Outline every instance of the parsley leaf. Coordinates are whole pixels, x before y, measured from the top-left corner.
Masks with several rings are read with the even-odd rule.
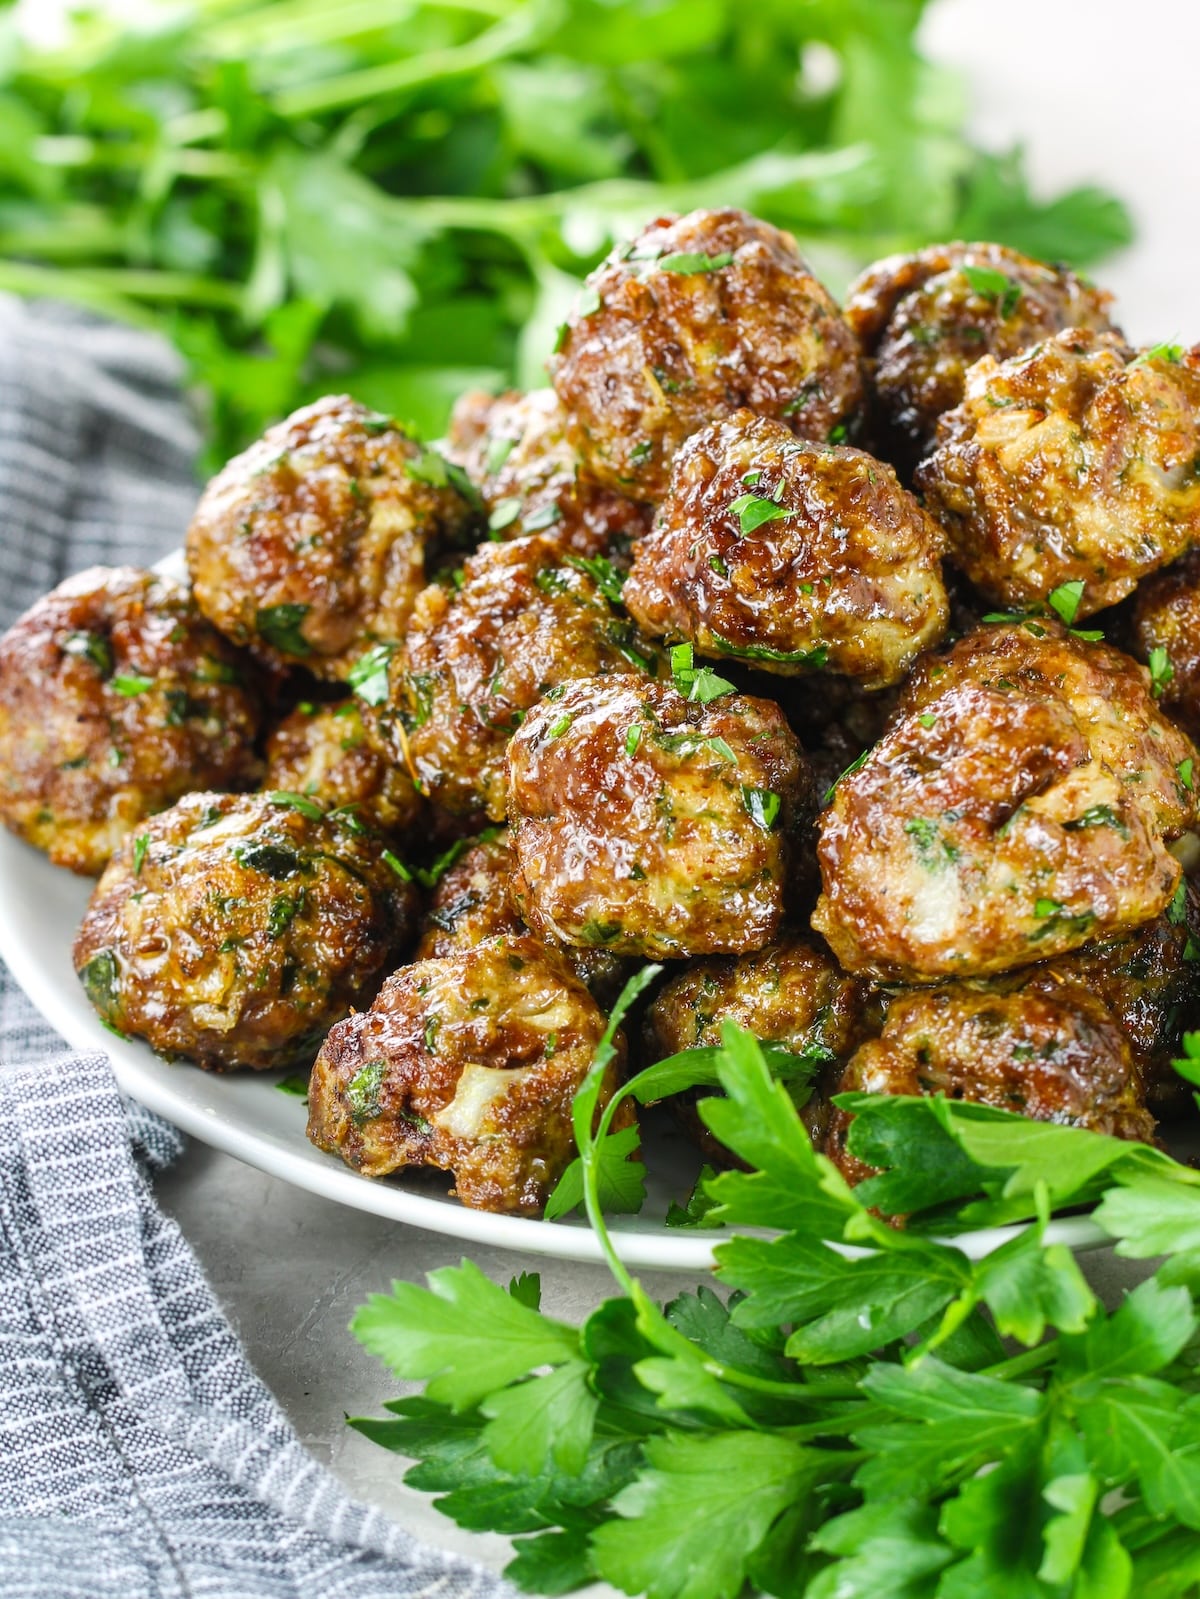
[[[729,507],[730,512],[738,518],[740,532],[744,535],[751,533],[761,526],[774,520],[783,519],[796,514],[793,508],[753,493],[747,492],[734,499]]]

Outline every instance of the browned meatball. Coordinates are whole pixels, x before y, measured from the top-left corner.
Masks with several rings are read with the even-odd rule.
[[[1088,284],[1063,266],[1046,264],[994,243],[956,243],[931,246],[914,254],[891,256],[869,266],[850,288],[844,314],[862,343],[864,372],[874,428],[886,455],[909,468],[932,444],[939,416],[961,403],[967,370],[986,353],[1001,361],[1066,328],[1110,329],[1108,314],[1112,296]]]
[[[1196,753],[1189,740],[1160,714],[1149,693],[1146,671],[1112,648],[1079,640],[1057,624],[1032,622],[985,628],[918,667],[891,727],[860,768],[842,777],[820,822],[819,854],[824,890],[812,921],[847,969],[910,982],[997,972],[1031,963],[1140,925],[1163,913],[1175,893],[1181,870],[1163,844],[1192,824],[1196,797],[1184,780]]]
[[[274,1068],[310,1063],[326,1030],[358,1004],[367,1003],[415,930],[416,894],[383,858],[382,848],[361,825],[322,812],[313,800],[279,803],[264,795],[232,796],[191,793],[125,843],[98,883],[74,946],[75,968],[102,1020],[119,1032],[143,1038],[162,1054],[188,1057],[207,1069]]]
[[[1131,593],[1140,578],[1175,559],[1200,535],[1200,478],[1193,468],[1200,453],[1200,346],[1179,358],[1162,347],[1134,357],[1115,335],[1069,331],[1001,364],[986,356],[968,374],[964,402],[940,420],[937,446],[915,474],[930,510],[948,532],[952,558],[975,584],[996,601],[1023,607],[1042,603],[1064,584],[1077,584],[1068,618],[1087,616]]]
[[[447,810],[504,820],[505,810],[504,748],[526,713],[544,695],[572,679],[607,674],[655,674],[663,668],[659,650],[638,637],[631,621],[599,582],[553,534],[538,534],[510,542],[483,546],[465,562],[459,591],[430,586],[420,597],[411,622],[407,643],[391,664],[391,701],[380,718],[381,733],[431,798]]]
[[[864,985],[841,972],[829,954],[807,939],[786,937],[750,955],[696,961],[660,988],[647,1010],[644,1025],[644,1051],[647,1061],[656,1061],[682,1051],[721,1044],[721,1022],[730,1019],[762,1040],[799,1056],[811,1056],[824,1077],[833,1061],[844,1063],[863,1034]],[[696,1115],[695,1102],[713,1090],[696,1090],[674,1097],[670,1108],[709,1158],[726,1164],[732,1157]],[[804,1101],[802,1115],[815,1140],[823,1128],[829,1107],[818,1080]]]
[[[263,786],[270,791],[287,791],[315,797],[330,809],[345,808],[356,811],[366,823],[386,833],[404,833],[411,829],[422,815],[423,803],[405,769],[376,750],[368,739],[361,708],[354,699],[331,705],[300,704],[272,733],[267,746],[267,770]]]
[[[333,1029],[316,1061],[310,1083],[308,1136],[320,1148],[336,1154],[361,1173],[376,1178],[410,1167],[431,1167],[454,1173],[457,1198],[473,1209],[537,1213],[575,1153],[570,1106],[605,1029],[604,1014],[562,961],[529,936],[497,936],[441,959],[419,961],[393,974],[369,1011],[353,1016]],[[615,1062],[600,1102],[603,1107],[620,1077]]]
[[[667,490],[672,457],[686,438],[707,423],[743,407],[785,421],[798,435],[824,440],[836,435],[861,401],[857,343],[834,301],[805,265],[791,236],[738,210],[725,209],[657,219],[590,274],[578,311],[563,328],[551,371],[556,392],[571,417],[569,437],[596,482],[653,503]]]
[[[1200,738],[1200,552],[1190,552],[1173,565],[1145,580],[1138,588],[1133,624],[1136,654],[1151,665],[1162,705],[1195,738]]]
[[[492,538],[506,540],[553,528],[564,546],[583,556],[623,553],[651,524],[647,507],[580,477],[578,456],[566,439],[567,417],[552,389],[527,393],[509,392],[497,398],[474,391],[460,398],[451,420],[448,451],[480,489]]]
[[[676,457],[671,487],[653,532],[638,544],[623,600],[645,632],[687,639],[705,654],[740,657],[766,671],[787,675],[825,667],[877,688],[898,682],[919,652],[937,642],[945,631],[949,607],[939,568],[944,535],[887,467],[857,449],[821,446],[795,439],[781,423],[743,411],[692,436]]]
[[[560,699],[543,702],[532,711],[508,748],[509,806],[518,865],[512,895],[525,921],[540,935],[556,943],[600,947],[627,955],[674,956],[757,950],[770,941],[782,921],[790,846],[807,793],[807,774],[800,749],[777,705],[731,692],[705,704],[685,699],[675,687],[636,679],[595,679],[570,685]]]
[[[1081,985],[1065,982],[1052,993],[1031,992],[1027,987],[1000,994],[987,984],[953,983],[896,998],[889,1009],[880,1038],[863,1044],[850,1062],[835,1092],[901,1095],[933,1095],[985,1104],[1034,1119],[1081,1127],[1129,1140],[1154,1141],[1154,1121],[1146,1107],[1127,1041],[1106,1008]],[[872,1174],[845,1146],[850,1114],[835,1108],[827,1140],[827,1152],[852,1183]]]
[[[401,641],[416,597],[426,582],[426,555],[463,538],[474,517],[462,471],[414,442],[396,424],[343,396],[330,396],[296,412],[231,462],[210,482],[199,503],[186,539],[188,563],[199,607],[223,633],[274,666],[303,665],[320,677],[341,680],[373,643]]]
[[[150,572],[124,567],[89,569],[38,601],[0,641],[0,816],[8,827],[48,854],[55,863],[87,875],[96,875],[135,826],[191,789],[250,787],[260,770],[253,746],[261,711],[236,652],[198,613],[182,585]]]

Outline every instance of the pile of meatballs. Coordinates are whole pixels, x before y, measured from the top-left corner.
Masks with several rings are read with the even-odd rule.
[[[876,263],[837,306],[784,233],[735,209],[659,218],[593,272],[558,337],[541,392],[464,395],[436,448],[345,396],[302,408],[227,465],[205,490],[187,536],[188,586],[132,568],[84,572],[35,605],[0,643],[0,808],[7,825],[63,866],[99,877],[73,951],[81,982],[106,1025],[210,1070],[310,1067],[308,1137],[369,1177],[432,1167],[474,1208],[537,1214],[574,1152],[569,1111],[617,990],[641,961],[666,963],[611,1071],[718,1042],[725,1017],[822,1067],[804,1112],[813,1140],[857,1181],[838,1092],[944,1094],[1143,1141],[1179,1106],[1169,1064],[1183,1028],[1200,1023],[1200,917],[1186,871],[1195,860],[1200,726],[1200,347],[1132,349],[1110,318],[1110,296],[1073,273],[992,244],[948,244]],[[720,1158],[685,1094],[677,1117]]]

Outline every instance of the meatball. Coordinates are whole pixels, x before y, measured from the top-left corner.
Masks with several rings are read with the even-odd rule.
[[[1200,738],[1200,552],[1190,552],[1169,568],[1146,579],[1138,589],[1133,620],[1135,649],[1140,658],[1155,665],[1154,677],[1162,706],[1195,738]]]
[[[537,700],[574,678],[611,674],[657,674],[663,664],[657,648],[640,640],[603,574],[597,577],[552,534],[537,534],[507,543],[485,545],[466,561],[457,593],[433,585],[421,595],[410,626],[407,644],[391,661],[391,699],[380,720],[380,733],[434,802],[450,811],[502,820],[505,814],[504,750],[510,736]]]
[[[357,812],[365,822],[385,833],[398,834],[410,830],[422,815],[423,803],[405,769],[377,751],[369,741],[359,703],[353,699],[323,706],[304,701],[273,731],[267,745],[266,789],[313,796],[329,809],[345,808]]]
[[[859,337],[873,428],[886,455],[910,468],[932,443],[939,416],[961,403],[967,370],[986,353],[1001,361],[1068,327],[1107,330],[1112,296],[1090,285],[1061,265],[1050,266],[998,244],[962,242],[932,246],[914,254],[891,256],[868,267],[850,288],[844,316]]]
[[[537,1213],[575,1153],[571,1106],[606,1027],[603,1012],[562,961],[529,936],[496,936],[440,959],[421,960],[393,974],[370,1009],[333,1028],[313,1067],[309,1092],[309,1139],[367,1176],[380,1177],[408,1167],[431,1167],[454,1173],[456,1195],[468,1208]],[[600,1101],[601,1109],[620,1080],[615,1061]]]
[[[351,817],[324,814],[312,800],[192,793],[127,841],[98,882],[74,946],[74,963],[89,997],[105,1023],[121,1033],[141,1037],[163,1054],[191,1058],[206,1069],[279,1068],[311,1062],[324,1032],[357,1004],[368,1002],[416,928],[416,894],[389,864],[379,844]]]
[[[562,330],[550,375],[570,419],[568,437],[597,483],[654,503],[666,492],[672,457],[685,439],[705,424],[743,407],[785,421],[797,435],[825,440],[839,435],[862,398],[856,339],[830,296],[809,271],[791,236],[738,210],[724,209],[658,219],[613,253],[589,276],[579,309]]]
[[[946,630],[948,603],[940,572],[942,531],[899,483],[892,469],[855,448],[821,446],[795,439],[781,423],[743,411],[692,436],[677,455],[670,490],[653,532],[639,543],[622,598],[645,632],[689,639],[705,654],[739,657],[768,672],[790,675],[825,666],[876,689],[898,682],[918,653],[938,641]]]
[[[849,1064],[835,1092],[918,1096],[934,1094],[989,1105],[1034,1119],[1081,1127],[1120,1138],[1153,1142],[1155,1122],[1146,1107],[1128,1044],[1106,1007],[1080,984],[1065,982],[1050,994],[1023,987],[1002,993],[985,983],[961,982],[900,996],[890,1006],[880,1038],[861,1045]],[[872,1172],[845,1147],[851,1113],[835,1107],[825,1149],[850,1182],[858,1182]]]
[[[466,475],[432,451],[424,450],[391,421],[342,396],[330,396],[296,412],[227,465],[206,487],[187,535],[187,557],[198,604],[211,621],[234,642],[247,646],[272,667],[303,665],[320,677],[341,681],[372,644],[400,641],[416,598],[426,581],[426,555],[465,536],[474,517]]]
[[[917,669],[890,728],[859,769],[843,775],[820,822],[819,856],[824,890],[812,921],[847,969],[911,982],[997,972],[1029,964],[1149,922],[1171,904],[1181,870],[1163,843],[1189,827],[1195,814],[1191,741],[1162,716],[1150,696],[1145,670],[1106,645],[1086,643],[1055,623],[986,627]]]
[[[643,1038],[646,1060],[656,1061],[682,1051],[721,1044],[721,1022],[733,1020],[763,1042],[775,1044],[795,1054],[812,1056],[817,1064],[844,1063],[862,1035],[863,984],[841,972],[830,956],[807,939],[786,937],[753,954],[695,962],[659,989],[646,1013]],[[714,1091],[703,1088],[672,1097],[671,1109],[708,1157],[727,1165],[732,1157],[698,1117],[694,1104]],[[815,1140],[822,1130],[829,1106],[818,1085],[805,1101],[802,1114]]]
[[[776,704],[730,692],[700,704],[668,685],[642,680],[595,679],[571,684],[561,698],[535,707],[508,748],[509,807],[518,866],[512,889],[514,902],[533,931],[553,942],[650,957],[749,952],[767,945],[782,922],[790,850],[806,796],[807,774],[800,748]]]
[[[65,582],[26,612],[0,641],[0,818],[59,865],[96,876],[126,837],[143,820],[193,788],[249,788],[261,770],[253,749],[261,711],[235,651],[199,614],[181,585],[151,572],[123,567],[93,568]]]
[[[448,454],[462,466],[480,490],[492,536],[506,540],[552,528],[564,546],[583,556],[621,554],[648,530],[651,515],[645,506],[580,477],[580,460],[566,438],[568,420],[553,390],[546,389],[524,394],[511,391],[497,398],[474,391],[461,397],[451,419]]]
[[[1130,594],[1140,578],[1175,559],[1200,535],[1200,478],[1193,469],[1200,451],[1200,346],[1180,358],[1162,347],[1134,357],[1115,335],[1070,330],[1002,364],[986,356],[968,374],[964,402],[940,420],[937,446],[915,473],[929,510],[946,528],[953,560],[984,593],[1000,603],[1022,607],[1041,604],[1065,584],[1072,584],[1067,620],[1086,616]]]

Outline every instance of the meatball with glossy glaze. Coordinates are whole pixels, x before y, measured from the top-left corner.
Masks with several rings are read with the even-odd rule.
[[[286,791],[316,798],[327,809],[345,808],[357,813],[364,822],[387,834],[401,834],[410,830],[422,815],[423,803],[405,769],[381,753],[370,743],[361,707],[354,699],[332,704],[302,703],[273,731],[267,745],[267,771],[263,786],[267,791]]]
[[[1138,1075],[1125,1038],[1107,1008],[1081,985],[1065,983],[1050,994],[1023,988],[1001,993],[986,984],[954,983],[894,999],[879,1038],[859,1047],[834,1092],[915,1096],[941,1094],[951,1099],[980,1103],[1038,1120],[1080,1127],[1120,1138],[1153,1142],[1155,1123],[1143,1101]],[[852,1113],[835,1107],[825,1149],[851,1183],[863,1180],[872,1170],[847,1150],[846,1139]]]
[[[309,1138],[367,1176],[380,1177],[411,1167],[430,1167],[453,1173],[457,1197],[467,1206],[481,1210],[537,1213],[575,1153],[571,1107],[606,1027],[603,1012],[562,961],[530,937],[499,936],[440,959],[418,961],[390,977],[371,1009],[333,1028],[313,1068],[309,1093]],[[601,1109],[618,1083],[624,1051],[618,1036],[619,1053],[599,1102]]]
[[[1178,562],[1142,582],[1137,593],[1133,622],[1135,650],[1141,660],[1152,664],[1161,704],[1194,738],[1200,737],[1200,552],[1189,552]]]
[[[592,272],[575,315],[565,324],[551,369],[554,386],[571,419],[570,438],[593,479],[636,498],[656,502],[667,490],[672,457],[686,438],[703,426],[742,407],[784,421],[799,435],[825,440],[836,433],[858,407],[862,393],[856,340],[835,303],[804,263],[791,236],[738,210],[725,209],[657,219]]]
[[[379,722],[396,758],[404,761],[424,792],[445,809],[468,815],[482,813],[499,822],[505,815],[504,749],[511,735],[539,699],[572,679],[611,674],[656,675],[665,665],[657,649],[638,636],[632,622],[592,572],[552,534],[539,534],[507,543],[485,545],[466,561],[458,591],[431,586],[421,596],[412,619],[407,643],[391,663],[391,700]]]
[[[143,1038],[164,1055],[188,1057],[207,1069],[280,1068],[311,1062],[326,1030],[358,1004],[367,1003],[415,931],[416,895],[384,860],[381,847],[361,826],[323,815],[312,801],[279,803],[264,795],[190,794],[127,841],[98,883],[74,946],[75,968],[102,1020],[119,1032]]]
[[[850,287],[844,314],[862,343],[864,373],[873,428],[887,457],[911,467],[933,442],[939,416],[961,403],[967,370],[985,354],[1002,361],[1067,328],[1109,329],[1111,295],[1090,285],[1063,266],[1046,264],[997,244],[955,242],[874,262]]]
[[[1080,585],[1069,595],[1070,620],[1088,615],[1130,594],[1141,578],[1177,558],[1200,536],[1200,480],[1194,466],[1200,451],[1200,347],[1176,359],[1163,346],[1134,357],[1115,335],[1069,331],[1001,364],[987,356],[970,370],[963,403],[940,420],[936,447],[915,474],[928,508],[947,531],[952,559],[983,592],[1002,605],[1043,605],[1063,584]]]
[[[601,947],[615,953],[653,957],[748,952],[769,943],[781,924],[792,841],[807,794],[807,772],[798,743],[774,703],[732,693],[699,704],[672,687],[647,681],[610,679],[573,683],[556,701],[545,701],[532,712],[508,747],[509,809],[519,868],[513,882],[513,899],[531,929],[555,943]]]
[[[125,567],[89,569],[38,601],[0,640],[0,818],[59,865],[87,875],[97,875],[134,827],[193,788],[248,788],[261,770],[253,748],[261,716],[257,697],[246,681],[245,663],[199,613],[180,584],[149,571]]]
[[[198,604],[219,630],[275,667],[303,665],[320,677],[344,681],[356,661],[374,644],[400,642],[416,597],[426,582],[426,556],[465,539],[474,517],[462,471],[410,439],[395,423],[342,396],[330,396],[296,412],[224,467],[205,489],[187,536],[187,559]]]
[[[812,922],[847,969],[903,982],[982,974],[1017,968],[1140,925],[1163,913],[1176,891],[1181,870],[1165,846],[1195,819],[1195,794],[1184,781],[1196,750],[1153,704],[1145,670],[1106,645],[1085,643],[1056,624],[1031,622],[985,628],[918,667],[889,729],[860,768],[843,775],[820,822],[819,856],[824,890]]]
[[[690,640],[703,654],[739,657],[770,673],[793,674],[824,667],[878,688],[897,683],[918,653],[936,643],[946,630],[948,603],[939,565],[945,538],[936,524],[898,482],[892,469],[856,449],[827,447],[796,439],[778,422],[741,412],[694,435],[677,455],[670,489],[653,532],[639,543],[623,597],[631,613],[645,632]]]
[[[565,436],[569,421],[552,389],[527,393],[511,392],[495,397],[475,391],[462,396],[455,408],[450,425],[448,453],[462,466],[480,490],[492,536],[506,540],[552,529],[564,545],[583,557],[610,554],[620,557],[650,526],[650,513],[646,506],[581,477],[579,458]]]

